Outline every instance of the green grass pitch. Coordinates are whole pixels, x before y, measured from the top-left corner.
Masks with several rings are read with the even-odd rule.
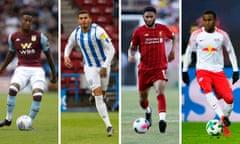
[[[208,135],[205,128],[207,122],[183,122],[182,125],[182,144],[239,144],[240,142],[240,123],[238,122],[232,122],[231,126],[229,128],[232,134],[232,135],[228,137],[222,136],[224,135],[216,136],[212,136]]]
[[[177,88],[166,88],[165,95],[166,95],[167,105],[167,126],[166,133],[162,134],[159,131],[158,124],[159,118],[157,108],[157,101],[155,93],[152,88],[149,97],[149,101],[153,111],[152,116],[153,120],[153,124],[152,126],[147,133],[143,134],[137,134],[133,129],[133,123],[136,118],[141,117],[145,117],[145,112],[139,105],[139,97],[137,89],[129,90],[123,88],[122,91],[122,116],[121,120],[122,130],[122,139],[121,137],[122,144],[179,144],[179,93]]]
[[[17,117],[24,114],[28,115],[31,105],[32,101],[32,97],[31,94],[18,93],[17,97],[16,104],[13,115],[13,119],[12,123],[10,127],[4,127],[0,128],[0,143],[3,144],[58,144],[58,96],[57,92],[55,93],[49,93],[45,92],[43,96],[41,107],[40,111],[37,116],[33,123],[34,131],[21,131],[17,129],[16,125],[16,121]],[[7,94],[0,93],[0,118],[1,120],[5,118],[6,114],[6,108]]]
[[[119,139],[118,138],[119,133],[118,130],[118,112],[109,112],[109,116],[112,124],[114,128],[114,135],[111,137],[107,137],[106,128],[104,123],[100,116],[97,112],[65,112],[61,113],[61,144],[118,144]]]

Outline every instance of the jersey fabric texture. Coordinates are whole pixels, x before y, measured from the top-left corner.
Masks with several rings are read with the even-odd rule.
[[[72,47],[75,45],[79,46],[80,49],[84,57],[84,64],[90,67],[102,67],[107,59],[106,51],[107,51],[105,44],[111,44],[111,40],[107,34],[104,30],[104,29],[97,25],[98,24],[92,23],[89,31],[85,33],[81,31],[81,27],[79,26],[73,31],[68,41],[67,47]],[[69,55],[65,53],[65,57],[67,55]],[[110,62],[107,64],[110,65]]]
[[[80,49],[83,55],[84,59],[84,70],[88,85],[89,88],[93,90],[99,87],[103,87],[101,88],[106,91],[110,75],[110,65],[115,51],[113,46],[111,40],[103,28],[92,22],[90,30],[84,33],[82,31],[80,26],[77,26],[75,30],[72,32],[70,36],[64,52],[64,56],[69,56],[73,47],[77,45]],[[103,67],[107,68],[107,76],[104,78],[100,78],[99,72],[101,67]]]
[[[227,33],[222,30],[218,28],[215,29],[215,32],[211,33],[206,32],[203,27],[201,29],[194,31],[190,38],[190,43],[189,43],[191,52],[192,51],[196,51],[197,53],[197,62],[196,67],[197,69],[201,69],[218,72],[223,70],[224,64],[223,47],[225,48],[227,52],[232,51],[234,51],[232,44]]]
[[[203,70],[197,70],[196,74],[197,80],[201,88],[204,92],[204,93],[208,93],[214,91],[216,95],[217,98],[219,99],[223,98],[225,102],[230,104],[233,102],[233,98],[232,91],[230,84],[227,79],[223,71],[219,72],[214,72]]]
[[[154,85],[153,84],[153,83],[158,80],[165,80],[167,81],[166,71],[167,70],[163,69],[158,68],[160,69],[155,69],[149,70],[139,69],[138,72],[138,88],[141,92],[142,91]]]
[[[156,28],[148,28],[144,25],[137,28],[134,32],[132,38],[132,45],[135,46],[139,46],[140,58],[140,62],[138,67],[141,69],[157,69],[155,68],[167,69],[167,61],[165,47],[165,41],[166,39],[173,38],[174,34],[174,33],[169,30],[165,25],[160,24],[156,24]]]
[[[25,35],[20,32],[16,32],[12,34],[10,34],[8,40],[9,46],[9,50],[16,53],[18,60],[18,66],[15,70],[13,76],[11,80],[11,83],[17,83],[20,85],[20,89],[23,89],[29,82],[31,85],[32,89],[38,88],[44,90],[45,88],[45,73],[42,67],[41,60],[41,52],[43,51],[47,51],[49,48],[47,44],[47,37],[43,34],[34,30],[31,30],[29,34]]]
[[[29,34],[25,35],[20,32],[16,32],[12,34],[10,34],[8,40],[9,46],[9,50],[16,53],[18,60],[18,66],[25,66],[36,67],[40,67],[42,66],[41,61],[41,52],[43,51],[47,51],[49,47],[48,48],[47,41],[47,37],[41,33],[34,30],[31,30]]]

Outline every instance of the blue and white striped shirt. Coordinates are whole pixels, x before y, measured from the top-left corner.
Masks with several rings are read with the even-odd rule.
[[[84,57],[84,64],[90,67],[105,67],[109,66],[114,55],[114,48],[111,42],[111,40],[103,28],[92,22],[90,30],[85,33],[82,32],[80,26],[77,26],[70,36],[68,42],[65,49],[64,56],[69,56],[71,52],[73,46],[76,45],[79,47]]]

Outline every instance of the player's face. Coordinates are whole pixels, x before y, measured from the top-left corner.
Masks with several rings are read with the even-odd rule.
[[[90,14],[79,14],[78,19],[78,23],[83,30],[88,30],[90,27],[91,23],[91,19],[89,15]]]
[[[32,21],[32,16],[28,15],[23,15],[21,21],[21,28],[25,31],[27,31],[31,29]]]
[[[156,15],[154,12],[145,12],[143,16],[143,17],[145,23],[148,27],[152,27],[155,23]]]
[[[209,32],[213,32],[215,29],[215,24],[216,20],[213,15],[209,14],[204,14],[202,17],[203,21],[203,25],[206,31]]]

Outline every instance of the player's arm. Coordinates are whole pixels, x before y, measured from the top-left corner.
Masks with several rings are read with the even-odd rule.
[[[64,63],[66,67],[70,68],[72,67],[72,63],[70,57],[69,57],[71,53],[73,48],[76,44],[75,39],[75,34],[76,30],[74,30],[71,34],[65,47],[64,54]]]
[[[234,50],[234,49],[230,40],[229,36],[226,34],[225,37],[225,42],[224,40],[225,47],[227,50],[230,61],[232,65],[233,71],[232,80],[232,84],[233,84],[238,81],[239,77],[238,67],[237,60]]]
[[[137,49],[137,46],[133,45],[133,44],[131,41],[128,51],[128,61],[131,62],[136,62],[135,54]]]
[[[113,58],[115,53],[115,49],[111,41],[111,40],[104,30],[103,30],[100,35],[100,38],[104,47],[105,51],[106,59],[103,64],[100,70],[100,77],[106,77],[107,75],[107,66],[108,68],[111,64],[111,62]]]
[[[135,54],[137,50],[137,48],[140,42],[139,34],[138,30],[139,32],[139,29],[136,29],[133,33],[129,48],[128,49],[128,61],[131,62],[136,62],[136,59]]]
[[[51,83],[56,83],[57,81],[57,76],[56,72],[53,58],[51,54],[50,49],[46,50],[48,51],[44,51],[44,52],[46,56],[51,70],[52,74]]]
[[[55,68],[54,62],[49,46],[47,37],[43,34],[41,32],[41,43],[44,54],[45,54],[49,64],[51,70],[52,76],[50,81],[52,82],[50,83],[56,83],[57,81],[57,76]]]
[[[15,52],[11,51],[9,51],[3,63],[0,68],[0,74],[3,72],[10,62],[14,59],[15,55]]]
[[[15,55],[15,49],[13,45],[12,40],[11,41],[12,34],[9,34],[8,38],[9,50],[9,51],[3,63],[0,68],[0,74],[3,72],[10,62],[14,59]]]
[[[176,41],[174,33],[171,39],[172,39],[172,47],[170,52],[168,56],[168,62],[170,62],[174,60],[175,58],[175,49]]]
[[[189,85],[190,81],[188,73],[188,67],[190,63],[191,59],[191,55],[194,48],[195,50],[196,44],[196,38],[194,34],[192,34],[190,38],[188,46],[187,46],[185,54],[183,60],[183,64],[182,75],[182,79],[185,84]]]

